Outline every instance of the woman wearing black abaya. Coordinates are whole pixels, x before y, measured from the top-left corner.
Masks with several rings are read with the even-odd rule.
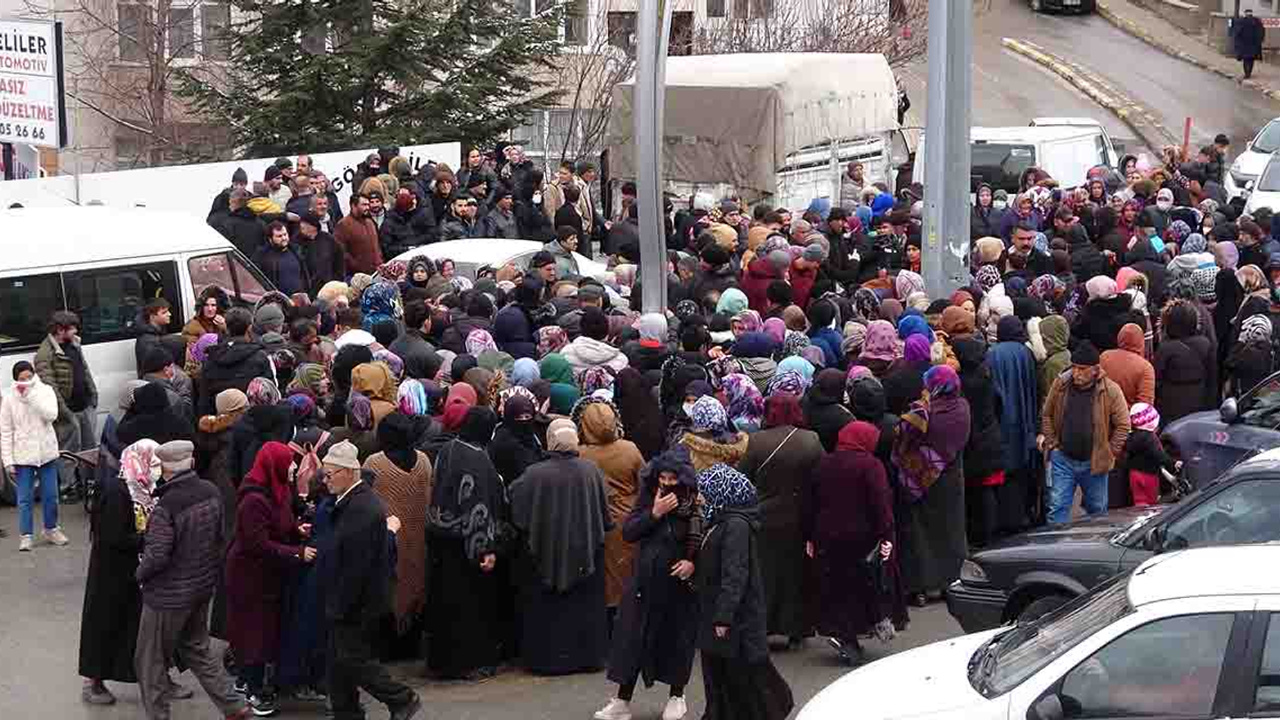
[[[665,449],[666,439],[662,414],[659,403],[647,378],[634,368],[627,367],[620,371],[615,379],[614,400],[620,411],[622,424],[627,430],[627,437],[636,444],[646,461],[651,460]]]
[[[578,433],[575,425],[565,418],[552,421],[547,435],[548,459],[532,466],[509,487],[513,523],[522,536],[524,560],[519,573],[522,636],[521,649],[523,664],[528,671],[541,674],[563,674],[597,670],[603,665],[607,649],[607,626],[605,600],[604,545],[606,532],[610,529],[604,473],[593,463],[577,457]]]
[[[427,615],[431,638],[427,664],[430,672],[438,677],[478,679],[492,676],[501,659],[502,630],[501,597],[509,594],[503,583],[506,573],[494,570],[511,559],[502,548],[507,510],[503,484],[484,446],[493,433],[496,417],[490,408],[470,407],[456,436],[441,448],[435,459],[435,484],[427,517],[429,542],[428,603],[431,609]]]
[[[544,458],[543,444],[537,434],[534,411],[536,402],[530,391],[516,386],[500,393],[501,404],[502,421],[495,431],[491,442],[487,443],[489,455],[505,485],[510,485],[531,466]]]

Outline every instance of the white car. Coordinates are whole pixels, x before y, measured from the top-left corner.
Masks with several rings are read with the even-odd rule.
[[[1259,177],[1255,180],[1251,180],[1247,183],[1244,194],[1246,201],[1244,212],[1252,213],[1259,208],[1267,207],[1275,211],[1280,209],[1280,152],[1276,152],[1269,157]]]
[[[496,270],[508,263],[513,263],[522,271],[526,270],[534,254],[544,248],[544,244],[536,241],[498,238],[472,238],[438,242],[418,247],[400,254],[394,259],[407,262],[413,257],[425,255],[435,262],[446,258],[454,261],[456,273],[473,280],[479,267],[488,266]],[[579,276],[602,279],[607,271],[607,266],[573,252]]]
[[[1245,151],[1239,155],[1224,175],[1224,188],[1230,200],[1245,194],[1248,182],[1257,180],[1265,168],[1272,153],[1280,148],[1280,118],[1275,118],[1263,127],[1258,133],[1246,146]]]
[[[800,712],[797,720],[883,720],[891,718],[967,720],[1065,720],[1071,718],[1180,718],[1186,720],[1280,716],[1280,545],[1251,545],[1187,550],[1153,557],[1129,574],[1119,575],[1035,621],[956,638],[890,656],[854,670],[819,693]]]

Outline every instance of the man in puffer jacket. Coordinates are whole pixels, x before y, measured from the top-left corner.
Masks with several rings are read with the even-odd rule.
[[[561,353],[573,368],[576,377],[590,367],[605,366],[615,375],[629,364],[627,357],[621,350],[606,343],[609,328],[608,317],[599,308],[587,307],[583,313],[581,323],[582,335],[563,348]]]
[[[46,541],[59,546],[66,545],[69,541],[58,525],[58,489],[57,460],[59,456],[58,443],[53,424],[58,416],[58,398],[51,387],[42,383],[30,362],[21,361],[13,367],[14,383],[0,405],[0,459],[10,477],[14,478],[18,489],[20,551],[31,551],[33,543],[33,497],[37,479],[40,486],[44,528],[43,536]]]

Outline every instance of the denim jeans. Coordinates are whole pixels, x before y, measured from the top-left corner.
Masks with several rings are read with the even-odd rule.
[[[19,513],[19,531],[21,535],[33,535],[33,507],[35,487],[38,479],[40,487],[44,529],[51,530],[58,526],[58,506],[59,502],[57,460],[38,466],[15,465]]]
[[[1092,474],[1090,460],[1078,461],[1070,458],[1056,448],[1051,454],[1049,511],[1048,521],[1055,524],[1068,522],[1071,518],[1071,511],[1074,499],[1075,488],[1078,484],[1083,492],[1083,505],[1087,515],[1095,515],[1108,511],[1108,473]]]

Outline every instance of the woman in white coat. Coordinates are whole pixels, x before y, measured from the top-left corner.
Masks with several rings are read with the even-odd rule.
[[[20,551],[31,551],[33,536],[33,503],[36,484],[40,486],[44,528],[43,537],[48,542],[59,546],[68,544],[68,539],[58,525],[58,443],[53,424],[58,415],[57,397],[51,387],[41,382],[30,363],[23,361],[13,367],[14,384],[4,395],[0,410],[0,457],[6,470],[16,481],[19,507]]]

